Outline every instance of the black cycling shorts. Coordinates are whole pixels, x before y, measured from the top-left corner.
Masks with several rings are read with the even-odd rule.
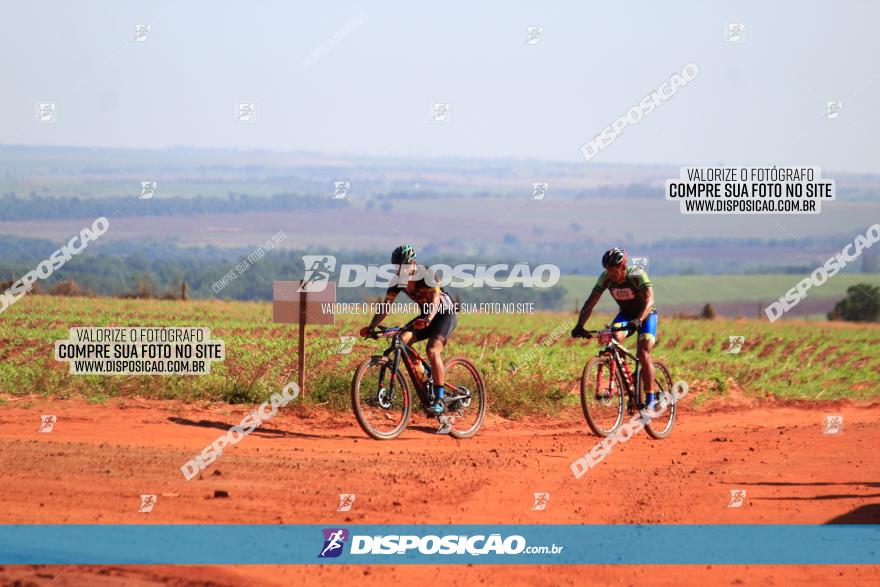
[[[450,335],[457,325],[457,320],[456,313],[438,313],[424,329],[414,331],[413,342],[419,342],[430,338],[439,337],[445,345]],[[415,319],[409,323],[410,326]],[[423,317],[419,315],[418,319]]]

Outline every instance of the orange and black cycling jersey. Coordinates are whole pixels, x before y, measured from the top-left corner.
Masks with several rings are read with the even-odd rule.
[[[447,292],[437,285],[433,286],[427,283],[426,278],[416,280],[410,280],[406,282],[406,287],[395,286],[389,287],[386,293],[386,302],[394,302],[400,291],[404,291],[411,300],[419,305],[420,312],[424,314],[428,314],[428,305],[434,302],[435,294],[439,292],[439,298],[437,302],[439,306],[438,313],[454,313],[456,310],[455,305]],[[436,275],[434,280],[436,284]]]

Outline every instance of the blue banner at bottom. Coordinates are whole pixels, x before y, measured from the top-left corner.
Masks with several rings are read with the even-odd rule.
[[[0,525],[0,564],[464,564],[880,564],[880,525],[363,525],[144,525]]]

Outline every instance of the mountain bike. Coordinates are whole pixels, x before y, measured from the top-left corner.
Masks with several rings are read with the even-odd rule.
[[[440,431],[447,429],[451,436],[462,439],[474,436],[483,423],[486,407],[485,386],[477,368],[468,358],[456,357],[445,361],[444,403],[445,413],[438,415],[427,410],[436,400],[430,365],[409,345],[403,342],[401,336],[404,332],[413,331],[411,327],[379,328],[371,338],[390,338],[390,345],[383,354],[369,357],[356,368],[352,383],[352,405],[359,425],[372,438],[380,440],[393,439],[400,435],[410,422],[413,406],[411,387],[415,392],[427,416],[440,419],[442,425]],[[402,365],[409,376],[409,384],[403,374]]]
[[[587,362],[580,379],[580,395],[583,412],[590,428],[597,436],[606,437],[614,433],[623,423],[624,407],[630,416],[643,409],[650,420],[644,426],[651,438],[662,439],[669,435],[675,422],[676,406],[672,380],[668,368],[664,362],[657,360],[653,362],[655,370],[654,385],[657,400],[654,405],[646,408],[641,388],[640,365],[639,358],[616,341],[612,333],[628,331],[627,327],[607,327],[602,330],[584,331],[582,338],[597,338],[600,348],[598,354]],[[634,372],[629,369],[630,361],[635,364]]]

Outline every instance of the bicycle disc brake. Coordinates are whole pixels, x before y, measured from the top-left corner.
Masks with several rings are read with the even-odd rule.
[[[383,408],[388,409],[392,407],[393,401],[391,392],[389,391],[383,386],[379,390],[377,394],[377,400],[379,405]]]

